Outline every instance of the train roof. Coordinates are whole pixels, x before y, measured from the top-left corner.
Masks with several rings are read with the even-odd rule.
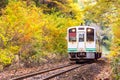
[[[74,27],[70,27],[67,29],[76,28],[91,28],[95,29],[95,27],[93,26],[72,26]]]

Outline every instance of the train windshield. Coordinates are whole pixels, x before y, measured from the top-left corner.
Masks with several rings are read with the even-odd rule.
[[[73,29],[69,29],[69,41],[72,42],[76,42],[76,28],[71,28]]]
[[[94,29],[90,28],[87,28],[87,32],[86,30],[87,34],[87,38],[86,36],[87,41],[94,41]]]

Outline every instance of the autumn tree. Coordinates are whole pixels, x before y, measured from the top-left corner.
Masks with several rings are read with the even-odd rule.
[[[1,0],[0,3],[0,15],[2,15],[2,10],[1,12],[2,8],[6,8],[4,7],[8,4],[8,0]]]
[[[66,48],[67,46],[65,36],[66,38],[66,32],[67,28],[71,26],[80,25],[83,20],[83,12],[80,10],[78,5],[72,2],[72,3],[66,1],[66,2],[61,0],[59,1],[55,0],[50,2],[50,3],[43,4],[39,6],[35,6],[37,5],[32,1],[34,0],[10,0],[8,4],[5,9],[2,10],[2,15],[0,18],[0,62],[4,67],[13,63],[15,58],[15,55],[18,55],[21,63],[22,62],[23,62],[27,64],[30,63],[34,63],[38,64],[43,61],[47,61],[47,59],[58,58],[66,56],[67,51]],[[54,6],[50,7],[47,5],[52,3],[51,2],[57,4]]]

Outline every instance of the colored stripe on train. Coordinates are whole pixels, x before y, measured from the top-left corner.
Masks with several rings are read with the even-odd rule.
[[[77,48],[68,48],[68,52],[77,52]]]
[[[96,52],[96,48],[86,48],[86,52]]]

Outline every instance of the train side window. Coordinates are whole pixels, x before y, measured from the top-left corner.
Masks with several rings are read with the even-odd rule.
[[[94,29],[90,28],[87,28],[87,32],[86,30],[87,34],[87,41],[94,41]]]
[[[79,34],[79,42],[83,42],[84,40],[84,34]]]

